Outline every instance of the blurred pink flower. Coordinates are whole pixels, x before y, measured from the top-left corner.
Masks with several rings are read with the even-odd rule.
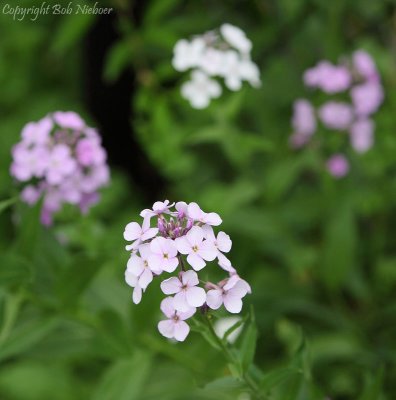
[[[353,120],[353,110],[351,106],[346,103],[339,102],[333,101],[329,101],[320,107],[319,112],[319,116],[324,125],[331,129],[340,130],[344,130],[348,129]]]
[[[329,173],[336,178],[341,178],[345,176],[349,171],[349,163],[345,156],[341,154],[335,154],[329,158],[326,163]]]
[[[372,120],[368,119],[359,119],[351,126],[350,130],[350,134],[351,144],[355,151],[360,152],[358,153],[363,153],[370,149],[373,145],[374,139],[374,124]]]

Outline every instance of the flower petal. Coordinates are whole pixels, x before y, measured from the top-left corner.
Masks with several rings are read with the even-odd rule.
[[[125,280],[128,285],[132,287],[135,287],[138,283],[138,277],[130,271],[127,269],[125,272]]]
[[[211,212],[212,213],[207,213],[205,216],[205,223],[213,226],[217,226],[221,224],[222,223],[222,219],[220,217],[217,213]]]
[[[146,289],[148,285],[152,282],[153,278],[153,275],[150,269],[146,268],[145,268],[142,274],[140,275],[139,280],[139,286],[144,290]]]
[[[170,272],[174,272],[177,267],[179,262],[177,258],[175,257],[167,259],[163,259],[162,264],[162,269],[167,272],[172,273]]]
[[[204,213],[203,212],[200,208],[197,203],[193,202],[191,202],[188,206],[187,208],[188,214],[189,217],[195,220],[199,220],[203,217]]]
[[[231,313],[238,313],[241,311],[242,307],[242,301],[240,297],[238,296],[233,296],[231,293],[227,293],[224,297],[224,305],[227,310]]]
[[[223,301],[222,291],[217,289],[212,289],[207,292],[206,297],[206,302],[208,306],[212,309],[216,310],[217,309],[222,305]]]
[[[173,338],[174,337],[175,325],[174,321],[169,319],[170,320],[164,320],[159,322],[158,325],[158,329],[161,334],[165,337],[169,338]]]
[[[206,264],[204,260],[198,255],[194,253],[192,253],[187,256],[187,262],[192,266],[194,270],[198,271],[205,267]]]
[[[206,293],[204,289],[200,287],[193,286],[193,287],[188,288],[186,291],[186,299],[189,306],[194,307],[199,307],[203,305],[205,303],[206,299]]]
[[[173,304],[173,297],[166,297],[166,298],[162,300],[160,307],[161,310],[168,318],[172,318],[174,316],[175,312],[175,310]]]
[[[192,270],[187,270],[189,271],[182,272],[181,275],[181,282],[189,287],[198,285],[199,283],[199,281],[197,273]]]
[[[130,258],[127,263],[127,267],[128,271],[129,271],[135,275],[138,276],[143,272],[144,268],[144,263],[141,257],[137,256],[136,254],[132,254]]]
[[[141,287],[137,285],[134,289],[133,292],[132,297],[133,301],[135,304],[139,304],[141,300],[142,296],[142,291]]]
[[[127,224],[125,228],[124,233],[123,235],[125,240],[130,241],[136,240],[136,239],[140,237],[142,231],[140,226],[139,224],[135,222],[130,222],[132,223]]]
[[[184,237],[186,236],[175,239],[175,243],[178,251],[182,254],[189,254],[189,253],[191,250],[191,246],[186,237]]]
[[[190,329],[187,323],[183,321],[178,321],[178,322],[174,324],[174,338],[178,341],[184,341],[188,335],[190,331]]]
[[[173,299],[173,304],[174,308],[178,311],[185,312],[189,310],[190,309],[190,305],[187,302],[186,296],[186,292],[185,291],[181,291],[175,295]]]
[[[204,232],[201,228],[197,226],[193,226],[186,236],[188,241],[191,245],[200,245],[202,242],[204,238]]]
[[[174,294],[180,292],[182,284],[179,279],[175,277],[171,277],[163,281],[160,286],[163,293],[168,295],[170,294]]]
[[[232,246],[232,242],[229,235],[222,231],[218,233],[217,240],[217,246],[219,250],[226,253],[230,251]]]
[[[158,228],[150,228],[142,234],[141,239],[143,241],[147,240],[154,237],[158,232],[159,231]]]

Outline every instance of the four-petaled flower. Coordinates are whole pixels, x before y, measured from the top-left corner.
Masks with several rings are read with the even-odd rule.
[[[131,244],[126,246],[126,250],[130,250],[135,249],[143,242],[154,237],[158,232],[158,228],[150,228],[150,218],[144,218],[142,226],[141,226],[136,222],[132,222],[128,224],[125,228],[123,236],[125,240],[134,242]]]
[[[176,239],[176,243],[177,249],[181,254],[187,255],[187,262],[192,266],[194,270],[198,271],[205,267],[206,263],[205,261],[212,261],[216,258],[217,254],[216,248],[208,241],[204,240],[204,233],[203,229],[197,226],[193,226],[189,232],[184,236]]]
[[[232,313],[239,313],[242,308],[242,299],[249,291],[249,285],[244,281],[236,275],[226,280],[218,285],[211,285],[212,289],[207,292],[207,297],[206,302],[209,307],[216,310],[223,304],[227,310]]]
[[[193,202],[189,204],[187,208],[188,216],[195,221],[199,222],[203,224],[209,224],[207,225],[217,226],[221,224],[222,220],[218,214],[213,212],[207,213],[202,210],[197,203]]]
[[[174,204],[175,203],[170,204],[169,200],[165,200],[164,202],[159,201],[154,203],[152,209],[147,209],[143,210],[140,214],[141,217],[146,218],[147,216],[151,218],[152,217],[156,215],[167,214],[169,214],[169,208],[173,206]]]
[[[211,243],[217,252],[217,257],[219,262],[219,266],[225,270],[229,272],[233,272],[235,271],[231,264],[230,260],[225,256],[224,256],[223,252],[227,253],[231,250],[232,242],[229,235],[224,232],[220,231],[216,237],[213,230],[212,226],[204,225],[203,229],[205,233],[207,242]]]
[[[191,308],[184,312],[177,311],[174,307],[173,300],[171,297],[166,297],[161,303],[160,307],[162,311],[168,319],[167,320],[163,320],[158,323],[158,328],[161,334],[166,337],[171,339],[173,338],[179,341],[184,341],[189,333],[190,329],[188,325],[185,320],[189,318],[194,314],[196,310],[195,308]]]
[[[169,272],[173,272],[177,267],[179,262],[177,256],[177,249],[174,243],[171,239],[162,237],[157,237],[151,241],[150,245],[150,249],[152,253],[148,260],[150,268],[154,270],[159,270]]]
[[[172,277],[166,280],[161,283],[161,288],[164,294],[170,295],[171,294],[175,294],[173,302],[174,308],[178,311],[186,312],[192,307],[200,307],[205,303],[206,297],[206,293],[204,289],[196,286],[200,283],[196,272],[189,270],[190,271],[180,272],[179,277]]]

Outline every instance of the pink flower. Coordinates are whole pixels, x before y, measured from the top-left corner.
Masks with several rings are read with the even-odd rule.
[[[46,117],[37,122],[31,122],[25,125],[22,131],[21,135],[24,142],[29,145],[34,144],[43,145],[48,142],[50,133],[53,126],[53,121],[48,117]]]
[[[327,93],[332,94],[344,91],[350,87],[352,79],[351,74],[345,66],[340,66],[334,65],[327,61],[321,61],[314,67],[306,71],[304,75],[304,82],[307,86],[320,88],[322,90]]]
[[[125,280],[127,284],[133,288],[132,297],[132,299],[135,304],[139,304],[141,300],[143,291],[142,287],[139,284],[139,277],[132,273],[130,270],[126,269],[125,274]]]
[[[321,120],[328,128],[338,130],[345,130],[349,127],[352,122],[353,118],[353,111],[351,106],[345,103],[333,101],[329,101],[319,108],[319,115]]]
[[[197,271],[198,271],[205,267],[206,263],[205,261],[212,261],[217,257],[217,252],[214,246],[209,242],[204,240],[204,232],[201,228],[197,226],[193,226],[189,232],[184,236],[176,239],[176,243],[177,249],[180,253],[188,255],[187,258],[187,262]]]
[[[140,214],[140,216],[144,218],[147,216],[151,217],[157,215],[165,214],[169,214],[169,208],[173,206],[174,204],[175,203],[170,204],[169,200],[165,200],[164,202],[159,202],[161,201],[156,202],[153,204],[153,208],[152,210],[148,209],[143,210]]]
[[[217,238],[215,235],[212,227],[206,224],[203,228],[207,242],[211,244],[216,251],[219,264],[222,268],[229,272],[234,271],[234,269],[231,265],[231,263],[227,257],[222,253],[227,253],[231,250],[232,242],[229,235],[221,231],[217,234]]]
[[[106,154],[100,144],[98,140],[93,139],[89,138],[84,138],[79,140],[76,146],[76,153],[77,159],[80,164],[84,166],[97,165],[103,164],[106,158]]]
[[[341,154],[335,154],[329,158],[326,164],[328,170],[330,174],[334,176],[336,178],[341,178],[345,176],[349,171],[349,163],[345,156]]]
[[[49,184],[60,184],[63,178],[73,173],[76,167],[76,163],[71,154],[70,149],[67,145],[63,144],[56,144],[53,148],[48,158],[48,164],[46,174],[46,178]]]
[[[374,124],[372,120],[368,119],[359,119],[353,123],[350,129],[350,134],[351,144],[355,151],[360,152],[358,153],[363,153],[370,149],[373,145],[374,137],[373,138],[374,130]]]
[[[362,50],[354,51],[353,58],[353,65],[357,72],[365,79],[369,81],[379,81],[379,77],[377,69],[373,59],[366,51]]]
[[[314,109],[310,102],[304,99],[299,99],[294,102],[293,116],[292,119],[292,124],[294,131],[305,136],[308,140],[314,133],[316,129],[316,121],[315,116]]]
[[[150,244],[143,244],[139,246],[139,251],[140,257],[135,253],[133,253],[128,261],[127,265],[127,269],[130,273],[136,277],[136,284],[144,291],[147,287],[153,280],[153,272],[160,275],[161,271],[159,270],[152,270],[149,265],[148,260],[151,254],[150,248]]]
[[[42,194],[42,190],[38,187],[32,186],[34,185],[29,185],[24,188],[21,193],[21,199],[26,203],[30,205],[32,205],[36,203],[39,199]]]
[[[223,303],[228,312],[235,313],[239,313],[242,308],[242,299],[249,291],[246,282],[241,279],[236,275],[222,282],[218,285],[211,285],[215,287],[207,292],[207,297],[206,302],[209,307],[213,309],[218,309]]]
[[[53,113],[53,118],[56,123],[63,128],[73,129],[78,130],[83,130],[85,127],[85,123],[81,117],[76,113],[71,111],[67,112],[58,111]]]
[[[12,153],[14,159],[10,170],[11,174],[19,181],[27,181],[34,177],[38,178],[42,177],[46,169],[48,164],[49,158],[48,152],[42,147],[27,148],[24,143],[19,143],[14,146]]]
[[[195,313],[196,309],[192,308],[184,312],[176,311],[173,304],[173,300],[171,297],[167,297],[162,301],[160,306],[162,311],[168,319],[158,322],[158,328],[159,332],[165,337],[172,339],[173,338],[179,341],[184,341],[189,333],[190,329],[188,325],[185,320],[191,317]]]
[[[158,228],[150,228],[150,218],[144,218],[142,226],[141,226],[136,222],[132,222],[126,225],[123,236],[125,240],[129,241],[133,241],[133,243],[126,246],[126,250],[137,249],[140,244],[146,240],[153,238],[158,232]]]
[[[217,213],[211,212],[212,213],[207,213],[201,210],[197,203],[193,202],[189,204],[187,208],[188,216],[195,221],[205,224],[216,226],[221,225],[222,221],[220,217]]]
[[[169,272],[173,272],[177,267],[179,262],[177,256],[177,249],[173,240],[168,238],[160,237],[156,237],[150,242],[150,247],[152,254],[149,258],[148,262],[152,270],[159,270]]]
[[[205,303],[206,297],[205,289],[198,287],[199,281],[197,273],[191,270],[183,272],[180,272],[179,277],[172,277],[165,280],[161,283],[161,288],[164,294],[175,294],[174,299],[174,306],[177,311],[188,311],[192,307],[200,307]]]
[[[376,82],[369,82],[356,86],[351,90],[351,95],[353,104],[355,108],[356,113],[361,116],[369,115],[375,112],[379,107],[382,104],[384,96],[382,87],[380,83]]]

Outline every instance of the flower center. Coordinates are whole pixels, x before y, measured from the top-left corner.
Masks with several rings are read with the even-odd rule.
[[[196,252],[198,251],[198,246],[196,245],[195,244],[192,248],[193,251]]]
[[[144,267],[147,268],[148,267],[148,263],[147,260],[144,260]]]
[[[168,259],[169,258],[168,253],[164,253],[163,256],[164,259]]]

